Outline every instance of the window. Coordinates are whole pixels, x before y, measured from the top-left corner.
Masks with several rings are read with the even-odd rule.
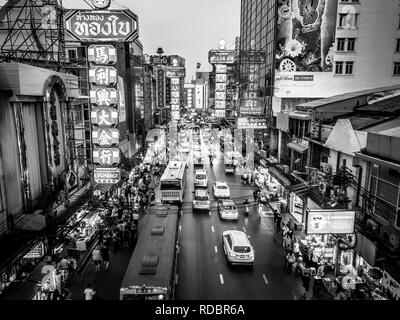
[[[67,51],[67,55],[70,61],[76,60],[77,58],[77,49],[75,48],[73,49],[68,49]]]
[[[394,75],[400,75],[400,62],[395,62],[394,65]]]
[[[358,24],[358,13],[353,14],[349,13],[340,13],[339,16],[339,27],[348,28],[357,28]]]
[[[347,14],[342,13],[340,14],[339,15],[339,27],[343,27],[345,24],[347,20],[346,17],[347,19]]]
[[[335,74],[342,74],[343,72],[343,64],[345,63],[341,62],[336,62],[335,69]]]
[[[400,52],[400,39],[397,39],[396,42],[396,52]]]
[[[346,61],[346,65],[345,74],[353,74],[353,68],[354,62],[352,62],[348,61],[347,63]]]
[[[348,38],[347,51],[354,51],[355,49],[355,38]]]
[[[337,41],[337,51],[344,51],[345,45],[345,38],[338,38]]]

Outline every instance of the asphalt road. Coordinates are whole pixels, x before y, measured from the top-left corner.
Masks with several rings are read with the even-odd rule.
[[[185,200],[182,207],[183,211],[180,222],[180,251],[178,261],[178,273],[175,299],[180,300],[192,299],[211,300],[249,300],[272,299],[289,300],[298,299],[302,292],[300,279],[291,274],[287,274],[284,268],[284,254],[282,248],[281,236],[276,234],[273,216],[263,216],[260,220],[255,205],[247,218],[243,214],[244,209],[241,205],[246,197],[252,201],[253,187],[240,183],[240,175],[230,174],[225,174],[221,153],[217,147],[217,160],[213,160],[213,165],[208,164],[208,141],[203,148],[209,181],[208,188],[212,205],[211,213],[201,213],[192,211],[193,174],[187,174]],[[255,262],[253,268],[228,265],[223,251],[221,238],[222,232],[230,229],[234,229],[246,231],[255,250]],[[225,221],[220,219],[217,210],[217,205],[212,192],[212,183],[218,180],[227,181],[231,192],[231,197],[237,204],[240,215],[238,221]],[[189,173],[194,170],[190,154],[189,156]]]

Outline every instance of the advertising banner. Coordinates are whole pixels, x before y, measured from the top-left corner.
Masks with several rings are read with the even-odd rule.
[[[92,124],[100,126],[116,126],[118,123],[118,112],[116,109],[110,108],[93,108],[91,111],[91,120]]]
[[[266,54],[265,51],[240,51],[240,56],[239,54],[241,64],[250,64],[248,63],[255,64],[261,64],[265,63],[265,58]]]
[[[216,91],[215,94],[215,99],[218,100],[226,100],[226,92],[221,91],[220,93],[220,91]]]
[[[215,90],[218,91],[226,91],[226,83],[216,83],[216,87]]]
[[[354,233],[355,219],[355,211],[347,210],[332,210],[327,209],[323,210],[307,210],[306,219],[306,234],[347,234]]]
[[[94,180],[96,183],[103,184],[115,184],[119,182],[121,178],[121,174],[119,169],[117,168],[95,168],[94,171]]]
[[[137,16],[129,10],[96,11],[90,10],[67,10],[65,21],[66,21],[66,29],[72,37],[79,41],[86,42],[131,42],[138,38],[138,33]]]
[[[216,74],[216,83],[224,83],[226,84],[227,77],[226,74]]]
[[[115,47],[111,45],[90,45],[88,49],[88,58],[89,62],[96,64],[100,64],[104,65],[115,64],[116,60],[117,60]]]
[[[233,64],[235,60],[235,50],[211,50],[210,49],[208,59],[209,57],[209,62],[212,64]]]
[[[215,100],[215,109],[225,109],[226,107],[226,101],[224,100]]]
[[[44,256],[45,252],[45,246],[43,242],[39,242],[36,246],[31,249],[23,258],[26,259],[31,259],[40,258]]]
[[[281,1],[278,5],[277,38],[277,62],[276,69],[283,72],[306,71],[316,72],[321,71],[331,72],[333,60],[337,11],[338,0],[331,0],[327,1],[323,0],[306,1],[300,0],[288,0],[286,1]]]

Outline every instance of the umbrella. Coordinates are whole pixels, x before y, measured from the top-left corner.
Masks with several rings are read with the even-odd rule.
[[[373,278],[377,280],[381,279],[383,276],[383,275],[382,271],[378,268],[374,267],[375,268],[371,268],[368,272],[368,275]]]

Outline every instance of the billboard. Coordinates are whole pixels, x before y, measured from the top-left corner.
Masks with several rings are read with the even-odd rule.
[[[112,42],[131,42],[138,38],[138,31],[137,16],[129,10],[96,11],[90,10],[68,10],[65,18],[66,24],[66,28],[70,35],[79,41],[86,42],[99,42],[103,41]]]
[[[337,13],[337,6],[338,0],[316,0],[312,1],[306,0],[282,0],[278,2],[277,41],[276,67],[278,71],[284,72],[305,71],[309,71],[316,72],[320,71],[331,72],[332,70],[335,36]]]
[[[349,210],[332,210],[327,209],[323,210],[307,210],[306,221],[306,234],[347,234],[354,233],[355,221],[355,211]]]

